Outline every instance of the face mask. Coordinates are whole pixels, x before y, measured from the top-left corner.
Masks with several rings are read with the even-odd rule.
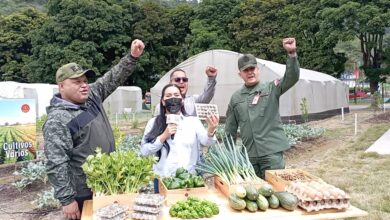
[[[176,114],[177,113],[181,110],[182,104],[182,99],[180,98],[170,98],[166,100],[165,101],[165,107],[168,112],[172,114]]]

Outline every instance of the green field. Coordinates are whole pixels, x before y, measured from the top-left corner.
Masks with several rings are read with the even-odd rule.
[[[26,124],[24,125],[0,126],[0,164],[14,163],[16,162],[30,160],[36,158],[36,124]]]

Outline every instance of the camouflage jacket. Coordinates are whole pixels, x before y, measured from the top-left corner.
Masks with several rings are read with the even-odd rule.
[[[44,149],[46,157],[46,167],[49,181],[55,190],[55,197],[64,205],[70,204],[74,199],[75,196],[87,196],[91,195],[91,191],[86,184],[86,177],[81,167],[85,160],[89,155],[94,154],[97,147],[101,147],[104,152],[112,152],[115,148],[115,143],[113,133],[107,117],[103,108],[102,103],[118,86],[122,85],[131,74],[135,67],[137,59],[127,54],[119,63],[90,85],[89,97],[84,105],[77,105],[61,99],[60,94],[55,94],[47,108],[47,119],[44,124],[43,128],[44,144]]]

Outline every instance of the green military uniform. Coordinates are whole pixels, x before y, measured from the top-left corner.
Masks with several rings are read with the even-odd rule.
[[[247,149],[250,160],[254,166],[257,175],[263,178],[265,169],[279,169],[284,168],[283,151],[290,147],[287,138],[283,129],[279,112],[279,98],[284,93],[298,81],[299,77],[299,64],[296,57],[288,57],[285,75],[281,81],[263,83],[259,83],[252,87],[248,87],[244,85],[232,95],[228,108],[227,113],[225,132],[230,135],[235,139],[237,135],[237,130],[240,126],[240,136],[244,145]]]

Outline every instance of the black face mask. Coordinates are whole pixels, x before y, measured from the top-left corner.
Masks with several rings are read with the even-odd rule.
[[[165,101],[165,107],[168,112],[172,114],[176,114],[177,113],[181,110],[182,104],[182,100],[181,98],[177,98],[173,97],[175,98],[170,98],[166,100]]]

